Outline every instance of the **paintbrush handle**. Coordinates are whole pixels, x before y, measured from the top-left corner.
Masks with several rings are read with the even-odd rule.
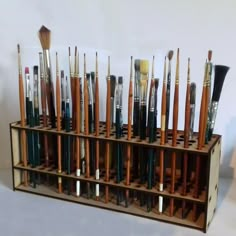
[[[169,121],[170,105],[170,87],[171,89],[170,85],[171,87],[169,76],[171,75],[168,73],[167,81],[166,92],[166,109],[165,124],[165,142],[168,142],[168,133]]]
[[[133,120],[133,134],[134,136],[138,136],[139,134],[139,127],[140,111],[140,105],[139,100],[135,99],[134,101],[134,105]]]
[[[146,138],[146,104],[142,104],[144,105],[141,105],[140,118],[140,139],[143,140]]]

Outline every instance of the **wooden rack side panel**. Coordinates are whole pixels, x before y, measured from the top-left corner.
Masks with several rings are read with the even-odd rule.
[[[218,193],[219,183],[219,170],[220,166],[221,146],[221,139],[218,140],[218,141],[213,148],[212,148],[210,157],[209,174],[208,193],[207,205],[208,205],[207,209],[206,226],[206,230],[207,230],[211,222],[213,217],[216,210]]]
[[[21,162],[20,144],[19,135],[20,134],[19,129],[15,129],[11,127],[11,135],[12,159],[12,167],[16,166],[17,164]],[[14,169],[12,169],[13,173],[13,188],[21,184],[22,172],[18,170]]]

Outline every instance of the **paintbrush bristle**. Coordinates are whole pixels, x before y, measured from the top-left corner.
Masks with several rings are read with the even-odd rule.
[[[39,31],[39,37],[41,44],[42,48],[45,50],[46,50],[50,49],[51,33],[51,31],[47,28],[44,26],[42,26]]]
[[[153,55],[152,68],[152,79],[154,79],[154,63],[155,57]]]
[[[208,53],[208,61],[210,62],[212,58],[212,50],[209,50]]]
[[[115,75],[111,75],[110,78],[110,84],[111,88],[110,86],[111,90],[111,97],[114,97],[116,84],[116,76]]]
[[[134,65],[135,71],[140,71],[140,60],[138,59],[136,59]]]
[[[169,61],[172,60],[172,59],[174,52],[175,51],[171,50],[168,52],[168,59]]]
[[[157,78],[153,81],[155,81],[155,88],[157,91],[159,84],[159,79]]]
[[[215,72],[214,85],[212,97],[212,101],[216,101],[217,102],[219,101],[222,89],[226,75],[229,69],[229,67],[221,65],[215,65]]]
[[[140,63],[140,70],[141,74],[146,74],[144,75],[148,74],[149,70],[149,61],[147,60],[141,60]],[[146,77],[145,78],[146,80]]]
[[[196,85],[193,81],[190,86],[190,104],[195,104],[196,92]]]
[[[17,44],[17,49],[19,55],[20,53],[20,46],[21,45]]]

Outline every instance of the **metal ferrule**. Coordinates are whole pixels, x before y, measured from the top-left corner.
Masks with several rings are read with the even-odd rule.
[[[38,74],[34,74],[34,104],[35,108],[39,108],[38,95],[39,95],[38,92],[39,91],[38,89],[38,85],[39,81],[38,78]]]
[[[195,110],[195,104],[190,104],[190,128],[189,135],[189,139],[192,139],[193,137],[194,124]]]
[[[153,86],[151,93],[150,106],[149,110],[150,108],[150,112],[154,112],[155,104],[155,89]]]
[[[43,50],[44,65],[45,75],[45,79],[46,83],[50,83],[52,82],[51,79],[51,66],[50,57],[49,50]]]
[[[146,100],[147,94],[146,84],[142,86],[141,87],[140,95],[141,101],[141,105],[145,105],[146,104]]]
[[[39,57],[40,69],[40,79],[43,80],[44,78],[44,65],[42,53],[39,53]]]
[[[29,96],[29,101],[32,102],[33,94],[32,89],[31,91],[31,86],[29,85],[28,91],[29,95],[28,98]]]
[[[89,103],[90,105],[94,103],[93,92],[93,88],[91,76],[90,76],[87,81],[88,81],[88,87],[89,99]]]
[[[216,118],[218,107],[218,102],[214,101],[212,101],[210,111],[210,129],[212,129],[213,131],[214,127]]]
[[[61,99],[64,103],[65,101],[65,81],[64,77],[61,77]]]
[[[30,96],[29,92],[30,94],[30,74],[25,74],[26,89],[26,97],[29,97]]]

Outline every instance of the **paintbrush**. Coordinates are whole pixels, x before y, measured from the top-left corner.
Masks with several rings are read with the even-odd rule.
[[[21,55],[20,52],[20,46],[18,43],[17,47],[18,61],[18,74],[19,92],[20,114],[21,118],[20,123],[22,128],[23,127],[25,126],[25,112],[24,93],[24,89],[22,75]],[[27,160],[26,141],[26,133],[24,129],[22,129],[20,133],[21,139],[21,154],[23,162],[23,166],[26,167],[27,167]],[[28,180],[27,173],[25,170],[23,173],[23,178],[24,186],[28,186]]]
[[[49,48],[50,50],[51,33],[49,29],[48,29],[44,26],[42,26],[39,31],[39,37],[41,45],[43,50],[44,68],[44,73],[46,85],[47,95],[46,93],[48,107],[51,124],[52,128],[54,128],[56,127],[55,122],[56,124],[55,115],[54,95],[53,79],[52,77],[51,66],[50,55]]]
[[[228,66],[220,65],[215,65],[214,70],[214,79],[213,92],[211,102],[210,112],[209,127],[208,136],[208,140],[210,140],[213,134],[214,127],[217,113],[218,106],[225,78],[229,68]]]
[[[98,71],[98,56],[96,51],[96,63],[95,80],[95,135],[98,136],[99,136],[99,88]],[[99,141],[100,140],[96,139],[96,158],[95,156],[96,162],[96,177],[95,175],[96,180],[98,180],[100,179],[99,166]],[[96,198],[98,201],[99,195],[99,184],[96,184]]]
[[[172,140],[172,145],[174,148],[177,144],[177,131],[178,121],[179,95],[179,50],[178,48],[177,53],[176,71],[175,84],[174,98],[173,115],[173,121]],[[172,152],[171,163],[171,187],[170,192],[172,195],[175,191],[175,183],[176,165],[176,152],[174,151]],[[173,216],[174,210],[174,200],[172,197],[170,200],[170,216]]]
[[[118,78],[118,83],[116,89],[116,112],[116,117],[115,115],[116,123],[116,138],[119,139],[121,138],[122,132],[122,109],[122,101],[123,83],[123,79],[120,75]],[[122,152],[122,148],[120,143],[117,143],[116,148],[116,157],[117,175],[117,183],[121,183],[120,182],[123,178],[123,169]],[[120,191],[118,188],[117,197],[117,205],[119,205],[120,199]]]
[[[163,83],[162,92],[162,96],[161,115],[161,129],[160,140],[160,144],[163,145],[165,144],[165,131],[166,113],[166,58],[165,56],[164,67]],[[164,166],[164,149],[161,149],[160,152],[160,172],[159,187],[159,191],[162,192],[164,188],[163,187],[165,167]],[[159,213],[162,213],[163,209],[163,197],[161,196],[159,196]]]
[[[190,118],[190,57],[188,60],[187,80],[186,96],[185,107],[185,114],[184,133],[184,147],[186,150],[189,146],[189,136]],[[182,195],[185,196],[186,196],[187,186],[187,178],[188,160],[188,155],[187,151],[184,152],[183,163],[182,184]],[[184,199],[182,202],[182,218],[184,218],[186,203],[186,202]]]
[[[61,96],[60,85],[59,70],[58,55],[56,52],[56,98],[57,116],[57,131],[60,132],[61,130]],[[58,166],[58,171],[59,175],[62,171],[61,162],[61,136],[59,133],[57,136],[57,148]],[[60,177],[58,177],[58,193],[62,193],[62,178]]]
[[[110,126],[111,128],[110,121],[110,111],[111,107],[110,100],[111,89],[110,78],[110,56],[108,56],[108,68],[107,83],[107,87],[106,106],[106,138],[109,138],[110,136]],[[110,162],[110,145],[109,141],[106,141],[105,152],[105,181],[108,182],[109,182]],[[107,184],[105,187],[105,202],[108,203],[109,199],[109,188]]]
[[[133,69],[132,71],[133,65],[133,57],[131,56],[130,74],[129,90],[128,101],[128,114],[127,135],[127,139],[128,141],[131,140],[131,134],[132,116],[132,106],[133,100],[132,102],[133,96]],[[129,186],[130,184],[130,174],[131,156],[131,148],[130,144],[127,144],[127,154],[126,179],[126,185]],[[129,195],[129,191],[130,190],[126,189],[126,197],[125,206],[128,207]]]
[[[81,106],[80,99],[81,99],[80,94],[80,89],[79,70],[79,55],[76,51],[75,60],[75,71],[74,75],[75,83],[75,91],[76,109],[75,107],[76,113],[76,134],[80,134],[81,125],[80,116],[80,104]],[[81,160],[80,143],[80,139],[77,135],[76,138],[76,146],[75,144],[76,150],[76,176],[80,176],[81,174]],[[80,182],[78,179],[76,182],[76,196],[80,196]]]
[[[195,112],[195,108],[196,92],[196,84],[192,82],[190,86],[190,124],[189,135],[189,139],[192,140],[193,138],[194,126]]]
[[[114,114],[115,108],[114,110],[115,104],[115,94],[116,86],[117,80],[116,82],[116,77],[115,75],[111,75],[110,78],[110,83],[111,91],[110,95],[111,103],[110,101],[111,106],[110,115],[111,113],[110,117],[111,121],[111,127],[115,126],[114,125]],[[112,160],[111,161],[112,163]]]
[[[88,101],[88,85],[87,81],[86,64],[86,54],[84,54],[84,119],[85,117],[84,121],[85,123],[84,134],[87,135],[89,134],[89,118]],[[85,142],[85,153],[86,171],[86,177],[89,178],[90,178],[90,154],[89,145],[89,141],[86,137]],[[89,199],[90,195],[90,184],[88,181],[87,186],[87,196]]]
[[[40,76],[41,94],[41,99],[42,111],[43,123],[43,127],[46,128],[47,126],[47,117],[46,100],[46,86],[44,74],[44,68],[43,57],[42,53],[39,53],[39,57],[40,71]],[[43,136],[44,150],[45,166],[47,167],[49,166],[49,162],[48,145],[48,138],[47,134],[44,133]]]
[[[165,141],[167,144],[168,140],[168,131],[169,123],[169,119],[170,101],[171,85],[171,62],[174,52],[175,51],[171,50],[168,53],[167,57],[168,59],[168,67],[167,82],[166,99],[166,123],[165,121],[166,130]]]

